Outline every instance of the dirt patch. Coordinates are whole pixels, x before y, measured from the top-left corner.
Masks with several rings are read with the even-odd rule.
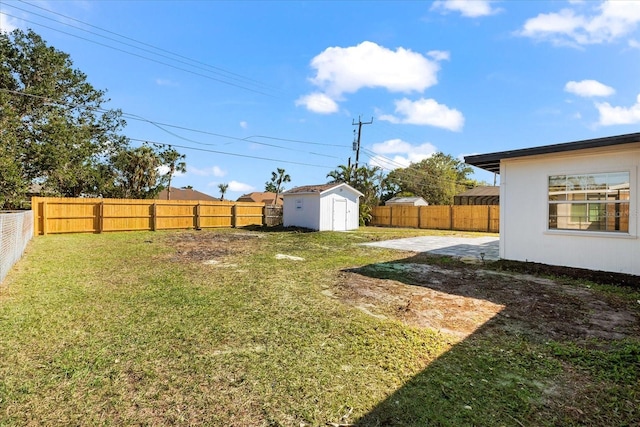
[[[422,255],[396,262],[375,264],[342,271],[334,296],[357,307],[364,307],[373,314],[393,317],[409,325],[433,328],[451,336],[453,341],[462,340],[480,328],[500,328],[515,334],[527,335],[534,339],[551,340],[585,340],[592,338],[612,340],[638,336],[640,332],[639,310],[631,310],[628,302],[611,297],[604,297],[585,286],[570,284],[520,273],[494,271],[459,264],[443,267],[428,263],[429,257]]]
[[[184,232],[167,235],[167,241],[169,246],[175,248],[175,252],[170,256],[171,260],[181,262],[199,262],[211,265],[225,265],[224,261],[228,258],[234,255],[247,255],[256,252],[259,248],[258,242],[265,236],[257,233],[211,233],[205,232],[194,231],[190,232]]]

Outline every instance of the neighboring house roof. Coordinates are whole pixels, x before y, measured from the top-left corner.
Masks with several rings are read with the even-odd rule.
[[[466,191],[455,196],[500,196],[500,186],[479,186],[474,188],[473,188]]]
[[[421,197],[393,197],[385,202],[385,205],[393,204],[412,205],[421,205],[425,206],[429,203]]]
[[[283,193],[283,196],[294,194],[321,194],[338,187],[344,187],[349,189],[360,196],[364,196],[363,194],[354,188],[345,183],[328,183],[330,184],[312,185],[302,186],[293,188]]]
[[[454,196],[454,205],[499,205],[500,195],[500,186],[479,186]]]
[[[500,173],[500,161],[504,159],[565,152],[593,148],[607,147],[624,144],[628,144],[640,142],[640,133],[631,133],[622,135],[600,138],[557,144],[521,149],[490,153],[477,155],[465,156],[465,163],[496,173]]]
[[[273,204],[274,199],[277,193],[271,192],[253,192],[243,195],[236,200],[239,202],[253,202],[258,203]],[[278,200],[276,204],[281,205],[282,203],[282,196],[281,193],[278,197]]]
[[[220,199],[214,197],[196,190],[171,187],[170,200],[191,200],[214,201],[219,201]],[[156,197],[157,200],[167,200],[167,189],[163,189]]]

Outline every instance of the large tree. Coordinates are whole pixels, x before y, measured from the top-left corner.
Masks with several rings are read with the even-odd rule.
[[[386,179],[388,187],[394,188],[402,195],[422,196],[431,205],[443,205],[452,204],[455,195],[465,190],[476,186],[477,182],[467,176],[472,173],[472,168],[450,155],[439,152],[432,156],[417,163],[412,163],[406,168],[399,168],[389,173]]]
[[[38,35],[32,31],[15,30],[10,33],[0,32],[0,132],[3,148],[0,152],[0,162],[3,170],[0,174],[0,198],[6,205],[23,198],[29,186],[36,181],[49,193],[65,196],[75,196],[101,192],[95,185],[103,180],[96,176],[102,170],[97,166],[127,145],[127,139],[118,133],[125,124],[119,111],[105,110],[101,107],[107,100],[104,92],[93,88],[88,82],[85,74],[74,68],[69,55],[50,46]]]
[[[162,159],[160,154],[150,146],[146,144],[136,148],[121,150],[111,158],[111,166],[114,176],[114,184],[112,197],[118,197],[139,199],[154,198],[163,189],[159,168],[162,164]]]

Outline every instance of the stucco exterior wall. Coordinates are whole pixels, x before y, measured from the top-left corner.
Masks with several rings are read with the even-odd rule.
[[[500,234],[500,257],[505,259],[536,262],[548,264],[640,275],[640,217],[639,213],[640,179],[640,143],[605,148],[573,151],[561,154],[551,154],[502,160],[500,168],[501,181],[500,200],[501,211]],[[602,173],[628,171],[630,176],[629,232],[605,232],[554,230],[548,229],[548,179],[549,175]]]

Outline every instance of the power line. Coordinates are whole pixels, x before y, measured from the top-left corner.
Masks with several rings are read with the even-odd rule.
[[[182,71],[235,87],[270,97],[277,98],[273,95],[260,90],[254,89],[227,81],[208,75],[184,68],[142,55],[122,49],[84,37],[58,29],[33,21],[3,12],[7,16],[40,26],[64,34],[101,46],[133,56],[173,68]]]
[[[277,145],[254,141],[250,141],[245,138],[241,138],[200,130],[157,122],[145,118],[134,114],[122,112],[122,116],[124,117],[149,123],[168,133],[173,136],[199,145],[210,146],[216,146],[216,144],[204,142],[188,139],[169,131],[163,128],[162,126],[174,127],[190,131],[243,142],[248,142],[255,144],[273,147],[291,151],[302,152],[314,155],[331,158],[340,159],[340,157],[320,153],[310,152],[299,150],[289,147],[285,147]],[[49,98],[37,95],[27,94],[20,92],[0,88],[0,92],[39,99],[49,102],[52,102],[67,108],[73,108],[73,106],[63,104]],[[273,137],[261,136],[265,138],[278,139],[286,141],[294,141],[304,143],[323,145],[318,143]],[[222,153],[232,155],[238,154],[209,150],[215,153]],[[96,111],[103,112],[110,111],[102,108],[96,108]],[[303,163],[289,162],[288,163],[308,165]],[[180,146],[185,148],[197,149],[193,147],[188,147]],[[141,141],[137,139],[128,138],[135,141]],[[261,158],[259,157],[245,156],[252,158]]]
[[[291,164],[313,167],[326,169],[330,169],[332,167],[327,166],[298,162],[255,156],[248,155],[214,150],[201,148],[184,146],[163,142],[152,141],[143,139],[131,138],[129,137],[130,140],[140,142],[181,148],[191,150],[226,155],[238,157],[255,159],[257,160],[272,161],[280,163]]]
[[[64,18],[76,22],[80,23],[89,27],[97,29],[106,33],[114,35],[124,39],[132,41],[141,45],[149,47],[159,51],[164,52],[176,57],[185,59],[191,62],[203,65],[207,67],[239,78],[251,82],[267,87],[270,87],[259,81],[225,69],[220,67],[214,66],[165,49],[106,29],[91,24],[80,20],[22,0],[17,0],[30,6]],[[10,5],[12,7],[32,14],[33,12]],[[55,21],[64,25],[71,25],[59,21]],[[119,43],[124,43],[111,38],[108,38]],[[90,32],[101,37],[106,37],[96,33]],[[73,27],[88,32],[88,31],[77,27]],[[142,49],[128,44],[127,45],[140,49]],[[36,14],[38,16],[44,16]],[[52,20],[46,17],[44,18]]]

